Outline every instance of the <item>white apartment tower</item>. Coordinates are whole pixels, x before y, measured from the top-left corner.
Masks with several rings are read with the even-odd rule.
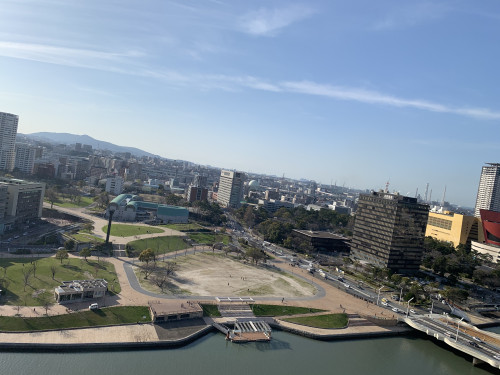
[[[15,142],[17,133],[18,123],[18,116],[10,113],[0,112],[0,170],[13,171],[15,164]]]
[[[36,148],[33,147],[27,144],[21,143],[15,143],[15,168],[24,173],[28,174],[32,174],[34,164]]]
[[[243,185],[245,178],[245,174],[241,172],[236,172],[232,171],[222,170],[219,183],[219,188],[217,197],[217,201],[224,207],[234,208],[238,208],[243,197]]]
[[[487,163],[487,165],[482,167],[475,208],[475,216],[480,218],[480,209],[482,209],[500,212],[500,163]]]
[[[108,176],[106,180],[106,184],[105,191],[112,194],[117,195],[121,194],[123,190],[124,181],[122,177],[120,176]]]

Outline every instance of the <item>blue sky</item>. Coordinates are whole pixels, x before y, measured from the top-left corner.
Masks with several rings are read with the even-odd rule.
[[[500,42],[500,4],[497,0],[471,1],[392,1],[380,0],[326,1],[132,0],[3,0],[0,9],[0,110],[20,115],[19,133],[50,131],[83,134],[122,145],[138,147],[161,156],[234,169],[308,179],[359,188],[378,189],[390,180],[390,189],[414,196],[417,187],[422,195],[428,182],[435,198],[441,198],[446,184],[448,201],[473,207],[481,168],[485,162],[499,162],[500,80],[498,69]]]

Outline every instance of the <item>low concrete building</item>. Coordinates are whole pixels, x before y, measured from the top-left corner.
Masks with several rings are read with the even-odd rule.
[[[176,301],[173,300],[169,301],[151,301],[148,303],[151,316],[153,322],[158,323],[188,319],[201,318],[203,317],[203,310],[199,304],[199,303],[191,301]]]
[[[349,252],[350,248],[349,243],[348,245],[349,240],[345,237],[328,232],[324,231],[315,231],[301,230],[293,229],[292,235],[306,241],[309,245],[313,247],[315,251],[325,251],[330,252],[334,251],[343,252]]]
[[[94,279],[90,280],[83,280],[63,281],[63,284],[55,288],[54,295],[57,302],[61,304],[73,302],[80,302],[84,300],[94,299],[103,297],[107,290],[107,281],[103,279]]]

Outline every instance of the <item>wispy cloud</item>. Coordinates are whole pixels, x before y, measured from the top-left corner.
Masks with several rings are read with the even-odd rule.
[[[129,51],[121,53],[109,52],[86,49],[69,48],[43,44],[22,43],[10,42],[0,42],[0,56],[29,60],[60,65],[75,67],[80,67],[109,70],[115,70],[110,63],[115,63],[127,58],[142,56],[142,53],[135,51]]]
[[[419,99],[407,99],[389,95],[378,92],[355,88],[328,85],[307,81],[298,81],[296,82],[283,82],[280,86],[290,92],[327,97],[342,100],[346,100],[372,104],[379,104],[397,107],[405,107],[434,112],[447,113],[471,117],[486,119],[500,119],[500,112],[485,108],[454,107]]]
[[[316,12],[313,8],[299,4],[295,4],[285,8],[275,9],[262,8],[247,14],[240,21],[240,28],[246,33],[259,36],[275,36],[284,28],[294,23],[309,17]]]
[[[205,90],[240,91],[248,89],[279,93],[291,93],[325,97],[333,99],[388,106],[414,109],[432,112],[445,113],[481,119],[494,120],[500,120],[500,112],[486,108],[462,106],[452,106],[421,99],[409,99],[362,88],[338,86],[308,81],[295,81],[273,82],[257,77],[249,75],[236,76],[220,74],[207,74],[185,73],[174,70],[161,70],[153,68],[144,67],[135,59],[145,55],[137,51],[117,52],[110,52],[85,49],[66,48],[42,44],[35,44],[4,42],[0,42],[0,56],[5,56],[66,66],[95,69],[122,74],[138,76],[162,81],[172,86],[194,88]]]
[[[402,2],[403,6],[397,7],[393,9],[381,19],[375,23],[374,28],[376,30],[401,29],[415,26],[421,23],[440,18],[451,9],[444,4],[437,2],[428,2],[425,1],[413,4]]]

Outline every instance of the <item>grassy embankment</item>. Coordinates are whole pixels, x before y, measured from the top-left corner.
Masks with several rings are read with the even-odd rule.
[[[282,320],[289,322],[303,325],[311,327],[327,329],[337,329],[346,327],[348,323],[348,318],[346,314],[338,313],[340,314],[330,314],[310,316],[286,318]]]
[[[101,326],[143,322],[151,322],[149,311],[147,306],[119,306],[87,311],[81,311],[70,314],[29,318],[0,316],[0,331],[33,331],[53,329],[60,329]]]
[[[111,230],[110,235],[120,237],[129,237],[138,235],[158,233],[164,233],[164,230],[160,228],[151,226],[145,226],[122,224],[111,224]],[[102,232],[107,233],[108,225],[102,227]]]
[[[149,248],[155,251],[156,255],[160,255],[188,248],[188,246],[182,237],[176,236],[163,236],[132,241],[128,243],[129,251],[129,256],[133,257],[137,257],[142,251]]]

